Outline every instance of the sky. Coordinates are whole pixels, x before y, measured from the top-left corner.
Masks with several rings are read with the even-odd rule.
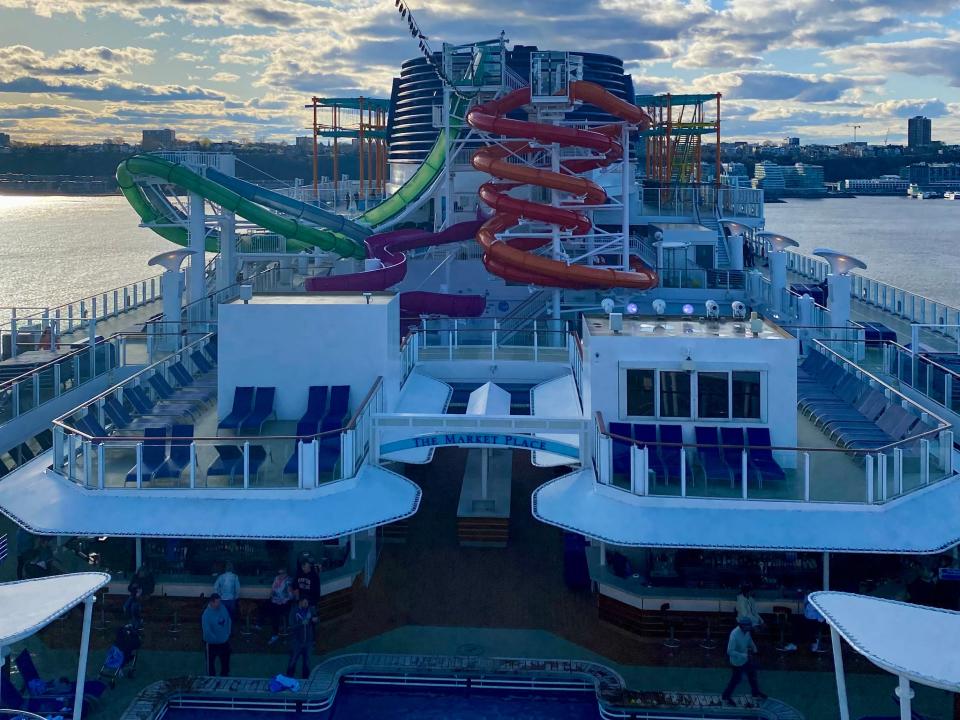
[[[137,143],[142,128],[171,127],[183,138],[248,139],[291,142],[304,131],[311,118],[303,106],[311,96],[389,96],[391,80],[404,60],[418,55],[417,46],[391,0],[0,0],[0,129],[17,141],[89,142],[118,137]],[[798,135],[804,144],[848,142],[858,124],[857,139],[876,144],[905,142],[906,118],[921,113],[933,119],[933,139],[960,144],[960,0],[459,0],[411,0],[410,7],[432,46],[494,38],[504,31],[513,44],[536,44],[543,49],[604,52],[622,57],[639,93],[723,92],[723,134],[727,140],[777,140]]]

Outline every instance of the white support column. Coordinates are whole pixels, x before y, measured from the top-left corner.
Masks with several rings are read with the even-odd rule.
[[[773,304],[778,313],[783,310],[782,304],[783,294],[787,286],[787,255],[786,251],[771,250],[768,254]]]
[[[840,720],[850,720],[849,709],[845,679],[845,675],[842,654],[842,648],[840,638],[838,632],[831,626],[831,641],[832,647],[839,707],[840,715]]]
[[[630,157],[629,126],[624,122],[621,132],[621,145],[623,149],[621,180],[622,220],[623,243],[622,250],[622,270],[626,272],[630,270],[629,242],[630,236],[629,194],[633,183],[630,174]]]
[[[84,599],[84,608],[81,641],[73,711],[73,718],[80,718],[81,716],[87,665],[93,602],[95,602],[95,595],[90,595]]]
[[[142,538],[138,536],[135,539],[135,571],[139,570],[143,563],[142,554]]]
[[[850,319],[851,299],[850,293],[851,279],[849,275],[833,273],[827,276],[828,288],[828,297],[827,301],[831,317],[831,326],[835,328],[831,334],[838,338],[843,336],[844,332],[843,328],[847,326]]]
[[[223,211],[220,220],[220,256],[217,268],[217,280],[216,289],[221,290],[234,283],[237,270],[236,247],[236,235],[235,230],[236,222],[234,212]]]
[[[205,218],[205,202],[201,195],[190,193],[189,198],[189,223],[188,227],[189,249],[194,250],[195,254],[191,256],[188,274],[188,302],[194,302],[201,299],[205,293],[205,280],[204,276],[205,262],[205,237],[206,233]]]
[[[911,687],[909,679],[906,676],[900,675],[898,685],[895,692],[899,700],[900,714],[900,720],[912,720],[912,700],[914,696],[914,692]]]
[[[826,550],[823,554],[823,590],[829,590],[830,564],[830,554]]]
[[[599,540],[600,562],[600,567],[606,566],[606,561],[605,542]]]
[[[486,500],[488,496],[488,481],[489,459],[489,448],[481,448],[481,487],[482,499]]]

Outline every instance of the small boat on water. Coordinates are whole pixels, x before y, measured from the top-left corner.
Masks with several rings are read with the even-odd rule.
[[[960,191],[948,191],[943,194],[944,199],[953,200],[960,200]]]

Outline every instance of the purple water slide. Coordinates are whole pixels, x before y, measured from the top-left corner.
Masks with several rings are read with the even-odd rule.
[[[483,314],[487,301],[485,296],[479,295],[459,295],[419,291],[411,291],[400,294],[400,303],[401,315],[406,317],[435,314],[453,317],[477,317]]]
[[[406,273],[406,258],[404,251],[459,242],[474,237],[485,220],[480,219],[458,223],[438,233],[415,229],[396,230],[370,236],[365,241],[369,257],[378,259],[383,267],[344,275],[308,278],[305,282],[305,290],[310,291],[378,291],[387,289],[403,280]]]

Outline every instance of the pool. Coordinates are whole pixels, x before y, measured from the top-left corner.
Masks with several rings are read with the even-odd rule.
[[[339,688],[332,710],[323,713],[299,715],[284,712],[169,708],[163,720],[288,720],[292,717],[312,717],[327,720],[382,720],[386,718],[416,718],[420,720],[509,720],[513,719],[536,720],[601,720],[594,691],[553,693],[473,689],[392,687],[345,684]]]

